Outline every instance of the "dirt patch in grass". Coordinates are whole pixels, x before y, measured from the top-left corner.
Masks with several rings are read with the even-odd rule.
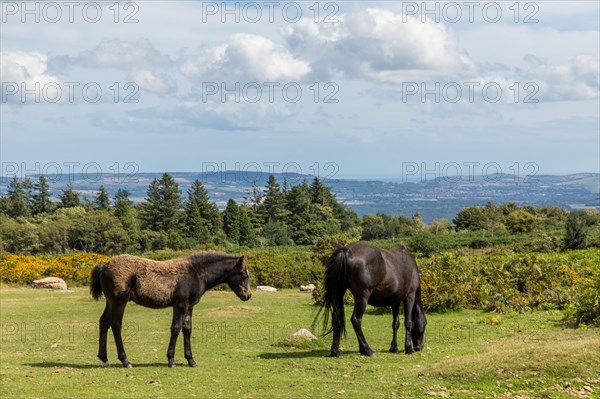
[[[259,307],[238,305],[239,306],[228,306],[203,310],[204,316],[217,317],[243,317],[263,312],[263,309]]]

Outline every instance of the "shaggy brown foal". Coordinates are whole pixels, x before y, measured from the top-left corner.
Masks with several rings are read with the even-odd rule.
[[[194,254],[187,258],[180,258],[162,262],[145,259],[129,255],[120,255],[112,258],[106,263],[97,265],[91,270],[90,291],[94,299],[98,300],[103,294],[106,299],[106,307],[100,319],[99,348],[98,357],[102,362],[102,367],[109,366],[107,355],[107,337],[108,327],[112,328],[119,359],[125,367],[133,367],[127,358],[123,345],[121,333],[123,314],[128,301],[132,301],[140,305],[151,308],[173,307],[173,318],[171,326],[171,336],[167,353],[168,367],[175,367],[174,356],[176,343],[179,333],[183,330],[184,342],[184,353],[190,367],[196,366],[191,350],[192,310],[206,291],[225,282],[241,300],[248,301],[251,297],[248,283],[249,279],[245,258],[221,253]]]

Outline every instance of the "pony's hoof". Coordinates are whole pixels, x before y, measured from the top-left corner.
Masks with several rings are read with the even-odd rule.
[[[372,357],[374,354],[373,350],[370,349],[370,348],[366,348],[368,349],[362,350],[360,351],[361,355],[369,357]]]
[[[409,355],[414,353],[415,351],[412,347],[408,347],[406,348],[405,349],[405,354]]]
[[[340,355],[339,351],[335,351],[333,349],[330,353],[330,357],[339,357]]]
[[[194,368],[198,367],[197,366],[196,362],[192,360],[190,361],[188,361],[188,363],[189,367]]]
[[[414,346],[414,351],[417,352],[422,350],[422,346],[416,346],[415,348]]]
[[[168,365],[169,368],[175,368],[176,366],[177,365],[173,362],[169,362]]]
[[[107,361],[103,361],[101,362],[101,366],[102,368],[106,368],[110,366],[110,364],[108,360]]]
[[[131,363],[127,362],[128,363],[124,363],[123,366],[125,368],[133,368],[133,365]]]
[[[398,347],[391,347],[389,350],[390,353],[394,353],[395,354],[399,353],[399,351]]]

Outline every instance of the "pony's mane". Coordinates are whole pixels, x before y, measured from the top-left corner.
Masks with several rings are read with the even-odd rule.
[[[200,268],[222,261],[238,259],[240,257],[224,253],[213,253],[199,253],[189,256],[189,260],[192,266],[196,268],[200,267]]]

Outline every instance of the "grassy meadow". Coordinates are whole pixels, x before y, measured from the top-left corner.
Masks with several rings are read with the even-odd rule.
[[[357,351],[356,339],[348,320],[349,335],[342,342],[342,357],[333,359],[327,357],[331,337],[310,341],[294,341],[288,337],[301,327],[309,328],[316,310],[309,294],[288,290],[273,293],[255,292],[251,301],[243,303],[229,291],[213,291],[206,294],[195,310],[192,344],[198,369],[186,367],[181,336],[176,351],[177,368],[166,368],[166,348],[168,344],[171,309],[151,310],[130,303],[124,317],[124,344],[133,369],[123,369],[116,358],[116,350],[110,332],[108,349],[111,368],[102,369],[97,358],[97,322],[105,303],[91,300],[86,287],[74,288],[73,292],[61,292],[4,286],[0,291],[1,343],[0,358],[0,396],[8,398],[115,398],[128,397],[213,398],[326,398],[345,397],[368,398],[539,398],[599,397],[600,391],[600,335],[597,328],[569,329],[561,322],[562,314],[556,310],[501,314],[471,310],[429,314],[425,350],[411,356],[387,353],[391,336],[391,314],[373,308],[369,309],[363,321],[365,336],[376,353],[372,358],[361,357]]]

